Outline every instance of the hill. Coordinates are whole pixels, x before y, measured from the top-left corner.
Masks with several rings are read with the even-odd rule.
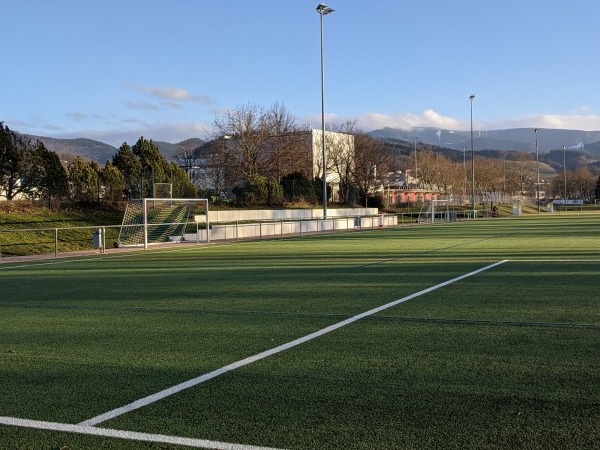
[[[102,164],[111,159],[117,151],[116,147],[97,141],[83,138],[71,139],[62,139],[46,137],[27,135],[27,137],[33,141],[38,140],[42,142],[47,149],[61,155],[72,155],[79,156],[87,160],[92,160]],[[71,159],[66,156],[65,159]]]
[[[38,140],[42,142],[47,149],[56,153],[60,156],[62,160],[71,161],[78,156],[86,160],[98,162],[100,164],[104,164],[108,161],[118,152],[117,148],[99,141],[84,138],[68,139],[64,139],[47,137],[30,135],[25,136],[33,141]],[[206,141],[196,138],[192,138],[178,143],[171,143],[159,141],[153,141],[167,160],[171,161],[178,152],[183,149],[192,150],[202,145]]]
[[[419,142],[457,150],[470,149],[471,145],[470,131],[457,131],[445,129],[426,127],[419,127],[409,131],[395,128],[383,128],[370,132],[371,136],[378,138],[397,139],[412,143],[415,139]],[[537,134],[538,140],[538,152],[543,153],[558,149],[562,150],[564,145],[569,150],[585,151],[600,157],[600,131],[590,131],[540,128]],[[535,152],[536,133],[534,128],[514,128],[516,129],[492,130],[473,130],[473,145],[476,150],[498,150]]]

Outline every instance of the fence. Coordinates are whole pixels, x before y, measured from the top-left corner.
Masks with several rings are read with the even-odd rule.
[[[247,239],[259,239],[286,236],[357,230],[363,229],[396,226],[399,222],[398,215],[376,215],[378,216],[348,217],[337,217],[325,219],[306,219],[292,220],[286,219],[262,221],[226,223],[211,223],[209,230],[199,229],[197,223],[167,224],[169,225],[186,225],[186,231],[183,236],[173,236],[170,243],[195,243],[211,241]],[[57,257],[64,254],[115,251],[121,250],[115,247],[121,227],[139,227],[143,225],[111,225],[101,226],[12,229],[0,229],[0,259],[17,256],[36,256]],[[149,224],[148,227],[157,226],[166,224]],[[406,218],[402,220],[408,225],[410,221]]]

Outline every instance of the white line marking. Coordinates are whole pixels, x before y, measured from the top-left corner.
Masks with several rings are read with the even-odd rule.
[[[299,345],[379,312],[446,286],[495,267],[508,261],[503,260],[428,288],[354,316],[313,333],[233,363],[166,389],[100,415],[81,422],[79,426],[93,426],[156,402],[184,390],[202,383],[236,369]]]
[[[276,450],[271,448],[206,440],[156,434],[152,434],[121,430],[97,428],[93,427],[60,423],[30,420],[8,417],[0,417],[0,424],[4,425],[38,429],[91,435],[130,440],[183,445],[193,447],[209,449],[230,450]]]

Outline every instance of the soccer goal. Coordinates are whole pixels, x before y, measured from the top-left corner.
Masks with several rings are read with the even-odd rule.
[[[210,241],[208,214],[208,199],[170,198],[145,198],[140,200],[130,201],[127,205],[116,246],[120,247],[135,246],[142,246],[147,249],[148,245],[181,242],[185,240],[190,240],[189,236],[195,236],[194,242],[206,242]]]
[[[432,200],[424,202],[419,213],[418,222],[421,223],[450,222],[456,220],[456,216],[455,212],[450,210],[450,205],[451,201],[447,199],[440,199],[438,200]]]

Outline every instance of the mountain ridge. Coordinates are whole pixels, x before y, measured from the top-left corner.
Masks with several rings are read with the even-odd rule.
[[[417,142],[462,151],[471,148],[470,131],[459,131],[430,127],[416,127],[411,130],[387,127],[368,132],[372,137],[382,139],[393,139],[411,143]],[[538,152],[542,154],[558,150],[576,150],[600,157],[600,131],[592,131],[539,128],[537,135]],[[532,152],[536,151],[536,135],[535,128],[514,128],[498,130],[473,130],[473,146],[476,151],[494,150]],[[60,155],[74,155],[103,165],[117,153],[118,148],[100,141],[84,138],[65,139],[30,135],[25,135],[32,140],[39,139],[48,149]],[[176,143],[171,143],[160,141],[153,141],[167,160],[171,161],[180,149],[192,150],[207,142],[199,138],[192,138]]]
[[[33,141],[39,140],[47,149],[60,155],[64,155],[67,160],[73,159],[78,156],[90,161],[94,161],[100,164],[104,164],[112,159],[118,151],[118,148],[100,141],[84,138],[55,138],[42,136],[28,135],[24,135]],[[163,156],[169,161],[173,161],[177,152],[181,149],[194,149],[202,145],[205,141],[199,138],[190,138],[177,143],[171,143],[160,141],[153,141],[160,151]],[[73,155],[72,159],[69,155]]]
[[[473,130],[473,145],[476,150],[502,150],[531,152],[536,150],[536,133],[538,150],[542,154],[565,147],[569,150],[589,151],[596,155],[600,155],[600,131],[592,131],[561,129],[538,128],[537,134],[534,128],[512,128],[510,129],[488,130]],[[415,141],[456,150],[471,149],[471,132],[429,127],[416,127],[411,130],[405,130],[397,128],[386,127],[369,132],[371,136],[378,138],[403,140],[411,143]]]

